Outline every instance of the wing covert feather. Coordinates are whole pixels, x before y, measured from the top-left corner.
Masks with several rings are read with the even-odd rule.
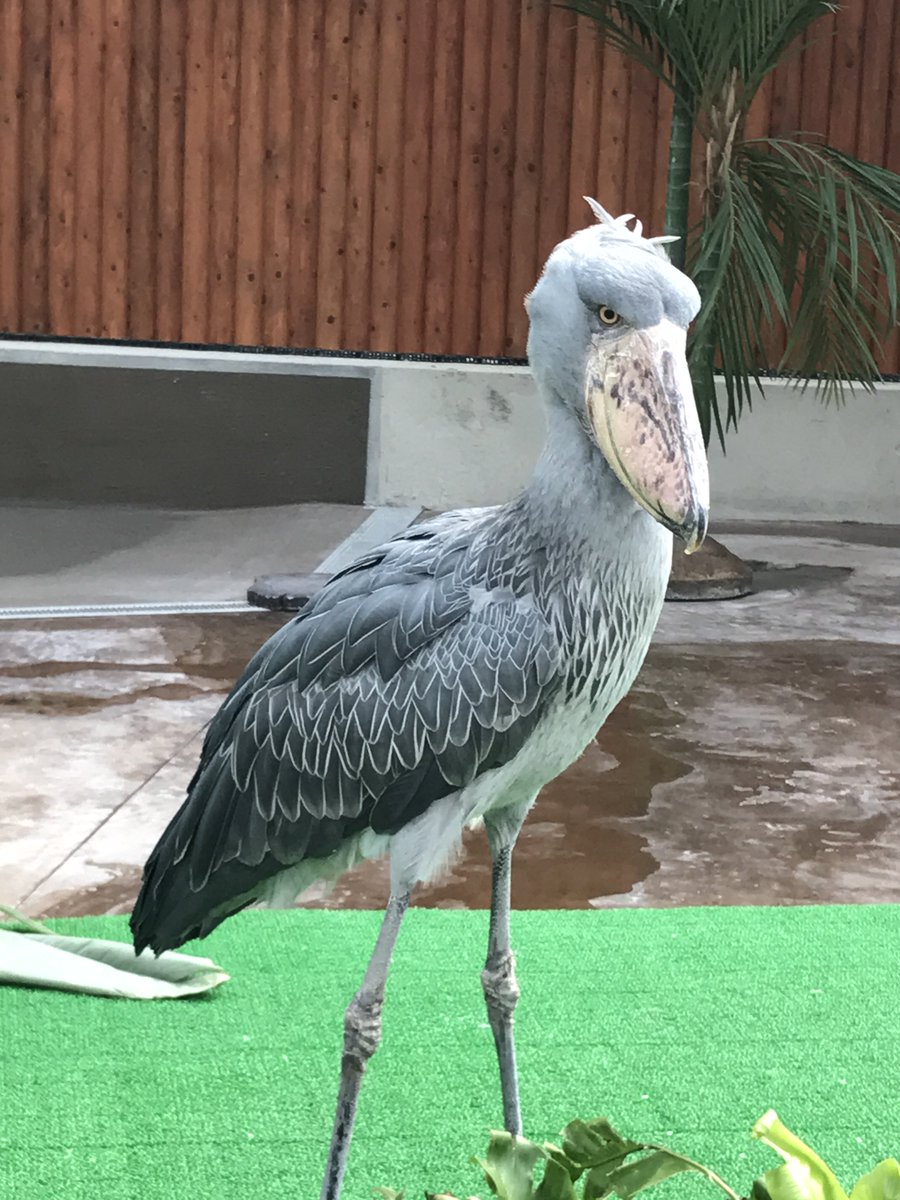
[[[469,539],[430,541],[426,532],[385,546],[331,581],[306,609],[271,638],[254,657],[209,727],[198,768],[185,800],[147,864],[144,887],[135,910],[136,931],[142,923],[141,906],[167,905],[202,892],[206,915],[290,864],[330,854],[344,838],[367,827],[379,833],[394,833],[433,803],[517,755],[560,685],[560,652],[555,636],[525,587],[490,586],[467,579]]]

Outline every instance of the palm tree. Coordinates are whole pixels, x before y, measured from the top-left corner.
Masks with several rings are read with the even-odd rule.
[[[785,349],[776,365],[779,374],[814,383],[826,399],[857,381],[869,389],[880,378],[875,349],[883,332],[896,322],[898,309],[897,254],[900,247],[900,175],[831,147],[813,134],[797,133],[787,137],[744,139],[747,114],[762,83],[813,21],[838,7],[827,0],[564,0],[564,6],[595,19],[608,41],[646,67],[671,88],[674,95],[667,187],[665,232],[682,238],[670,247],[673,261],[691,273],[705,301],[689,342],[689,361],[706,444],[715,425],[721,443],[751,400],[753,383],[762,391],[759,374],[779,323],[786,331]],[[705,142],[702,178],[691,180],[693,136]],[[727,404],[723,415],[714,384],[714,368],[722,373]],[[692,191],[698,192],[697,219],[689,222]]]

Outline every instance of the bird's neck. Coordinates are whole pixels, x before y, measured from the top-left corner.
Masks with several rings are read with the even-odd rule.
[[[531,583],[537,602],[558,631],[569,655],[571,695],[588,690],[598,723],[623,694],[640,665],[661,612],[672,562],[672,535],[634,502],[568,406],[552,396],[547,404],[547,439],[529,484],[513,508],[517,538],[530,545],[533,572]],[[606,679],[604,663],[623,666],[615,686]]]
[[[622,557],[630,559],[647,554],[657,558],[671,548],[671,536],[637,504],[622,485],[571,409],[555,393],[544,397],[547,425],[546,441],[521,500],[527,522],[533,533],[546,544],[568,549],[570,555],[609,562]]]

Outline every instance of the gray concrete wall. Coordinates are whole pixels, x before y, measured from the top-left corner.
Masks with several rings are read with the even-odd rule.
[[[544,417],[527,367],[395,362],[358,359],[0,341],[0,396],[6,433],[0,452],[0,490],[7,496],[53,492],[48,498],[153,496],[156,503],[190,506],[330,500],[435,508],[497,503],[514,495],[527,478],[542,441]],[[874,393],[856,392],[842,405],[824,406],[814,395],[773,380],[729,440],[726,456],[714,445],[710,453],[714,517],[721,519],[825,520],[900,523],[900,383],[881,384]],[[95,374],[52,374],[52,370],[74,361]],[[149,380],[132,384],[127,376],[135,371]]]
[[[874,393],[858,391],[841,405],[823,405],[811,387],[805,392],[774,380],[728,440],[726,455],[714,444],[710,451],[713,516],[722,519],[754,519],[900,522],[900,384],[881,384]],[[488,504],[507,500],[525,481],[543,440],[542,408],[526,368],[464,366],[451,368],[408,364],[402,372],[383,368],[373,391],[373,438],[378,439],[377,452],[370,456],[368,499],[380,504],[421,504],[428,507]]]
[[[312,500],[361,504],[365,495],[370,384],[367,378],[321,378],[297,374],[183,370],[164,366],[135,369],[119,365],[72,365],[0,361],[0,496],[6,499],[79,504],[120,503],[191,509],[283,505]]]
[[[811,520],[900,524],[900,383],[881,384],[873,394],[858,389],[841,404],[824,404],[810,387],[805,393],[784,383],[767,385],[765,398],[754,402],[753,410],[742,418],[737,434],[727,436],[725,455],[715,443],[710,452],[711,478],[717,515],[724,519]]]

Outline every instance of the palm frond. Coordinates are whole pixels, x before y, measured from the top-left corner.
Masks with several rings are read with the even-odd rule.
[[[692,130],[706,139],[708,152],[702,217],[687,240],[687,262],[705,303],[688,342],[690,365],[705,437],[715,425],[721,441],[749,404],[770,344],[769,331],[782,324],[788,331],[779,370],[796,378],[811,377],[827,399],[855,381],[870,387],[879,377],[875,348],[883,331],[897,320],[900,237],[900,176],[804,136],[740,141],[746,115],[758,87],[816,20],[838,7],[832,0],[735,0],[712,6],[708,0],[562,0],[563,6],[592,18],[611,44],[642,64],[675,90],[666,223],[668,232],[687,233],[687,198]],[[717,365],[724,375],[725,411],[720,413],[713,373]]]
[[[700,107],[714,102],[733,75],[740,83],[740,109],[745,113],[764,78],[776,66],[787,48],[813,21],[838,7],[830,0],[738,0],[712,5],[706,0],[561,0],[561,6],[590,17],[613,46],[634,58],[673,88],[678,80]]]
[[[671,57],[663,36],[662,9],[672,7],[672,0],[664,4],[654,3],[650,0],[561,0],[558,6],[591,18],[607,43],[644,67],[656,77],[672,87],[674,82]]]
[[[740,73],[750,94],[755,94],[764,79],[782,61],[787,50],[813,22],[830,12],[836,11],[839,6],[830,0],[741,0],[740,7],[746,9],[745,35],[742,39],[742,55],[739,65]],[[810,38],[799,42],[796,49],[800,49],[817,35],[813,33]]]
[[[763,222],[777,233],[784,296],[797,296],[781,370],[788,374],[816,376],[820,390],[832,394],[840,391],[844,382],[872,383],[880,377],[873,347],[898,316],[897,256],[900,251],[900,176],[818,142],[794,139],[765,139],[742,144],[734,165]]]
[[[737,173],[730,171],[715,213],[701,226],[692,241],[692,274],[705,301],[689,342],[689,360],[704,427],[708,430],[714,422],[723,445],[725,431],[735,427],[744,408],[752,405],[753,383],[762,392],[759,365],[764,361],[765,337],[788,312],[788,299],[783,288],[780,270],[778,238],[762,219],[751,193]],[[726,397],[726,412],[721,414],[710,370],[715,364],[722,373]]]
[[[778,370],[797,379],[812,379],[824,399],[840,397],[848,383],[870,387],[880,377],[876,357],[877,340],[898,317],[897,255],[900,250],[900,176],[817,142],[794,139],[767,139],[740,144],[723,178],[715,208],[691,235],[690,270],[705,301],[689,344],[689,359],[705,431],[715,426],[722,439],[752,400],[753,382],[761,389],[758,366],[766,360],[767,334],[782,323],[788,330],[787,344]],[[711,372],[714,364],[722,371],[726,401],[725,413],[720,412]]]

